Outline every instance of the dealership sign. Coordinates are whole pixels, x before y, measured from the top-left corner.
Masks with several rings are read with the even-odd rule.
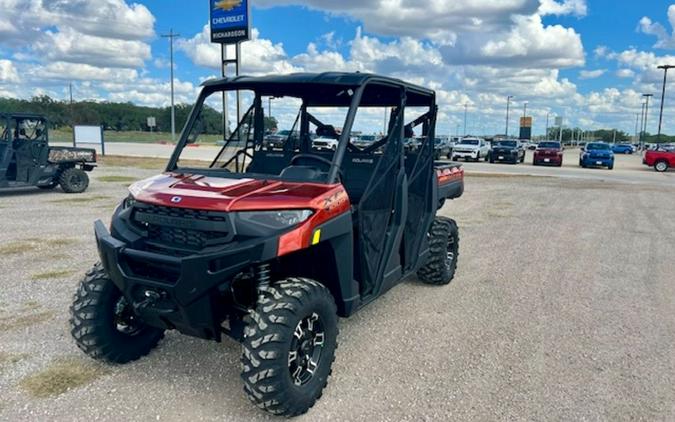
[[[210,0],[210,18],[211,38],[212,42],[226,44],[232,44],[249,40],[251,31],[250,23],[250,7],[249,0]]]

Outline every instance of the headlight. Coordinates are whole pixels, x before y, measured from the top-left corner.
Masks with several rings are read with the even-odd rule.
[[[238,217],[243,221],[265,226],[272,229],[277,230],[283,229],[297,225],[309,219],[313,214],[313,210],[282,210],[278,211],[263,211],[241,212],[237,213]]]
[[[122,209],[127,209],[132,207],[136,202],[135,197],[134,199],[133,195],[129,195],[122,203]]]

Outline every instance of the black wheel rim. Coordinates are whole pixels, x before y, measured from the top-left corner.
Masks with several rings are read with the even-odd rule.
[[[77,190],[81,189],[84,185],[84,181],[82,177],[78,174],[73,174],[69,177],[68,181],[70,185],[72,188]]]
[[[312,313],[311,315],[301,320],[296,327],[293,336],[290,347],[288,358],[288,366],[290,375],[293,382],[296,386],[302,386],[310,382],[314,376],[321,363],[322,354],[325,341],[325,335],[324,326],[321,319],[317,313]]]
[[[455,241],[454,236],[450,235],[448,239],[446,258],[446,268],[449,272],[451,270],[453,263],[455,259]]]
[[[116,330],[121,333],[130,336],[138,335],[142,328],[142,324],[137,319],[131,307],[123,296],[115,303],[113,323]]]

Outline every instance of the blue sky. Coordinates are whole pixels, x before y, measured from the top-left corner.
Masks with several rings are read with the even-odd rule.
[[[441,109],[439,127],[448,134],[463,123],[464,104],[469,104],[469,132],[485,134],[503,132],[506,96],[514,95],[514,107],[521,108],[525,100],[535,119],[535,132],[543,132],[546,115],[564,115],[567,124],[592,129],[614,126],[632,133],[643,91],[659,94],[661,74],[655,68],[658,64],[675,61],[673,29],[675,6],[665,1],[554,0],[445,0],[402,0],[396,9],[386,0],[339,1],[329,0],[253,0],[254,40],[243,44],[243,73],[256,74],[335,70],[381,72],[436,88]],[[178,101],[192,102],[203,79],[218,75],[218,48],[209,42],[207,27],[209,8],[208,1],[148,0],[144,1],[104,0],[95,3],[84,0],[41,1],[0,0],[0,96],[28,97],[41,93],[64,99],[68,84],[73,82],[77,98],[132,102],[144,105],[168,105],[168,43],[160,35],[172,28],[182,36],[176,45],[176,80]],[[675,83],[670,85],[673,94],[666,104],[666,129],[675,134]],[[657,115],[651,117],[654,133]],[[513,118],[513,126],[517,126],[517,113]]]

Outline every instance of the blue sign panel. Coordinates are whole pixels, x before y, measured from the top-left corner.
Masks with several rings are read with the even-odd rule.
[[[210,0],[210,18],[211,36],[212,42],[226,44],[232,44],[250,39],[250,17],[249,0]]]

